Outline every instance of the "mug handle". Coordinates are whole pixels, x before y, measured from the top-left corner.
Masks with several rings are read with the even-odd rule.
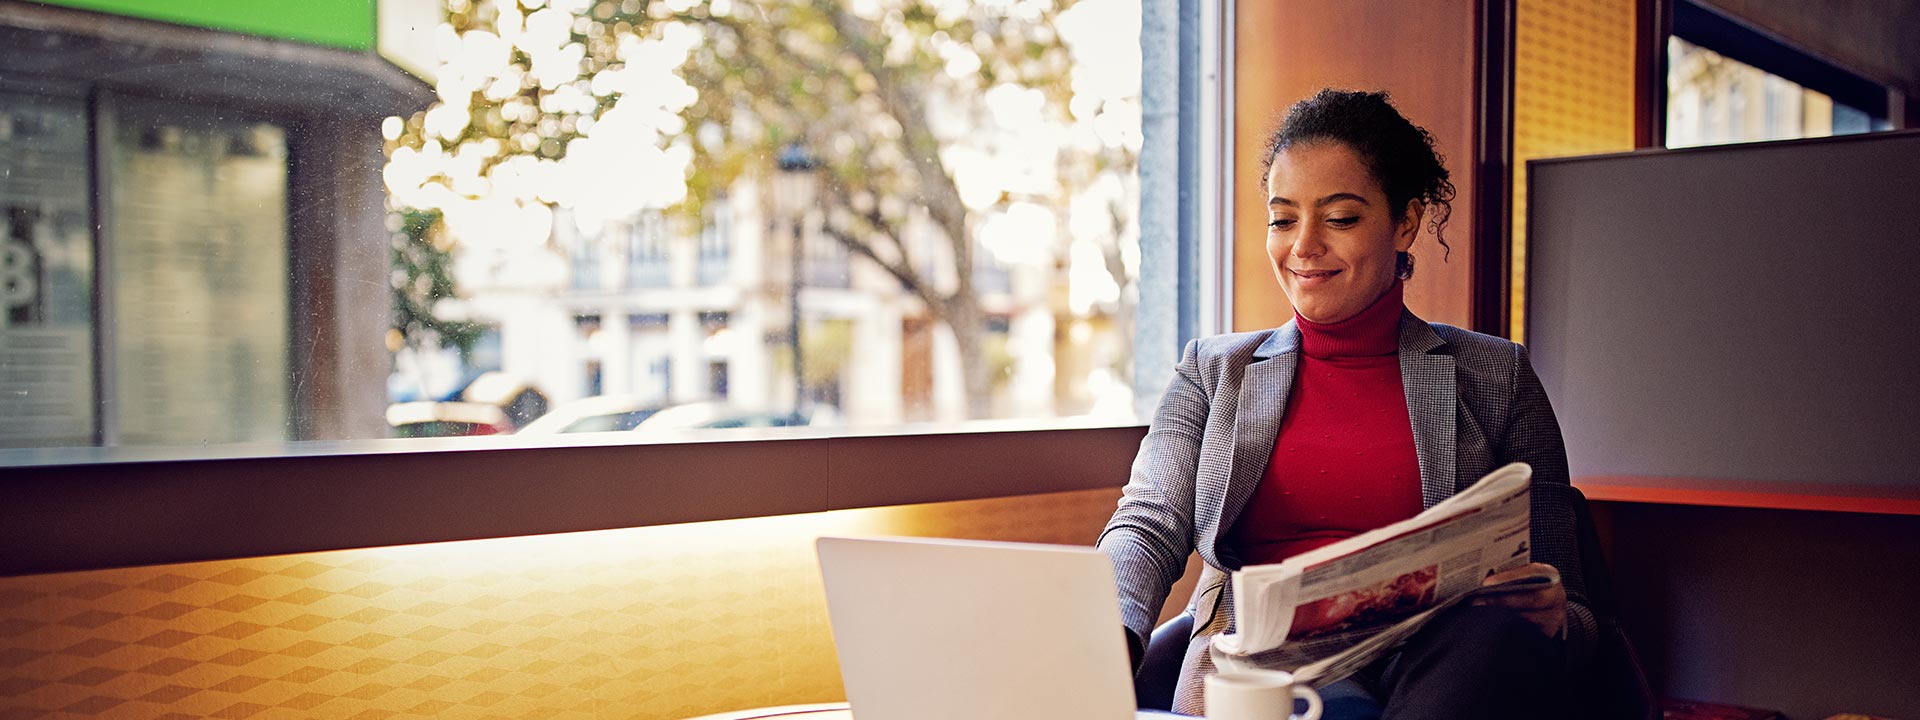
[[[1293,697],[1307,701],[1308,705],[1305,715],[1290,716],[1297,720],[1318,720],[1322,717],[1323,705],[1322,699],[1314,689],[1303,684],[1297,684],[1292,687]]]

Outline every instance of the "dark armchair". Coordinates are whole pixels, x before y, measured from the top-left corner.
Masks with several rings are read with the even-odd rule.
[[[1575,488],[1572,494],[1583,574],[1586,582],[1587,600],[1598,624],[1599,635],[1593,660],[1584,675],[1575,681],[1573,702],[1581,720],[1659,720],[1661,713],[1659,700],[1651,688],[1638,655],[1621,626],[1610,573],[1586,498]]]
[[[1183,612],[1155,629],[1148,641],[1134,680],[1134,688],[1139,709],[1170,710],[1179,673],[1192,634],[1193,618],[1190,612]]]

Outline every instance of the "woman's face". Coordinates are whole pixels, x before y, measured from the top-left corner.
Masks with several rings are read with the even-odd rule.
[[[1267,179],[1270,198],[1266,247],[1278,281],[1299,315],[1316,323],[1333,323],[1356,316],[1389,288],[1396,277],[1396,253],[1410,249],[1420,227],[1421,207],[1416,201],[1401,209],[1390,208],[1383,190],[1369,172],[1361,156],[1343,142],[1325,141],[1294,145],[1276,155]]]

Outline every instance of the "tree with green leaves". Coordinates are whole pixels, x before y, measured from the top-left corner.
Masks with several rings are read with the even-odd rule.
[[[440,103],[395,128],[388,178],[398,205],[442,210],[456,237],[521,228],[533,236],[557,204],[588,220],[654,207],[700,219],[703,205],[744,177],[766,177],[782,149],[802,145],[814,156],[825,234],[893,278],[957,339],[971,417],[986,415],[992,386],[982,340],[987,319],[974,278],[983,247],[1053,264],[1070,255],[1068,241],[1093,243],[1115,289],[1128,286],[1129,181],[1138,147],[1138,72],[1116,83],[1104,57],[1131,47],[1137,69],[1137,35],[1115,39],[1103,23],[1138,19],[1137,0],[1085,0],[1062,10],[1051,0],[948,1],[886,0],[448,0],[448,27],[442,29]],[[1024,217],[1023,233],[981,233],[984,222]],[[1100,222],[1064,218],[1080,202],[1106,215]],[[932,227],[939,242],[913,237],[915,227]]]
[[[389,342],[389,351],[405,347],[417,348],[427,345],[455,348],[464,355],[470,354],[480,335],[480,327],[471,322],[441,318],[432,309],[440,298],[453,296],[455,285],[451,268],[450,248],[445,244],[444,233],[438,232],[440,216],[436,211],[401,209],[391,213],[391,223],[395,225],[390,252],[390,266],[396,269],[390,284],[395,316]]]

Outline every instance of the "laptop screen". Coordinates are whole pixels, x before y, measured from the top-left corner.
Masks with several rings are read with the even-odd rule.
[[[1129,665],[1111,565],[1105,556],[1089,547],[946,540],[821,538],[817,545],[836,647],[848,699],[858,720],[978,720],[982,718],[1053,717],[1125,720],[1136,717]]]

